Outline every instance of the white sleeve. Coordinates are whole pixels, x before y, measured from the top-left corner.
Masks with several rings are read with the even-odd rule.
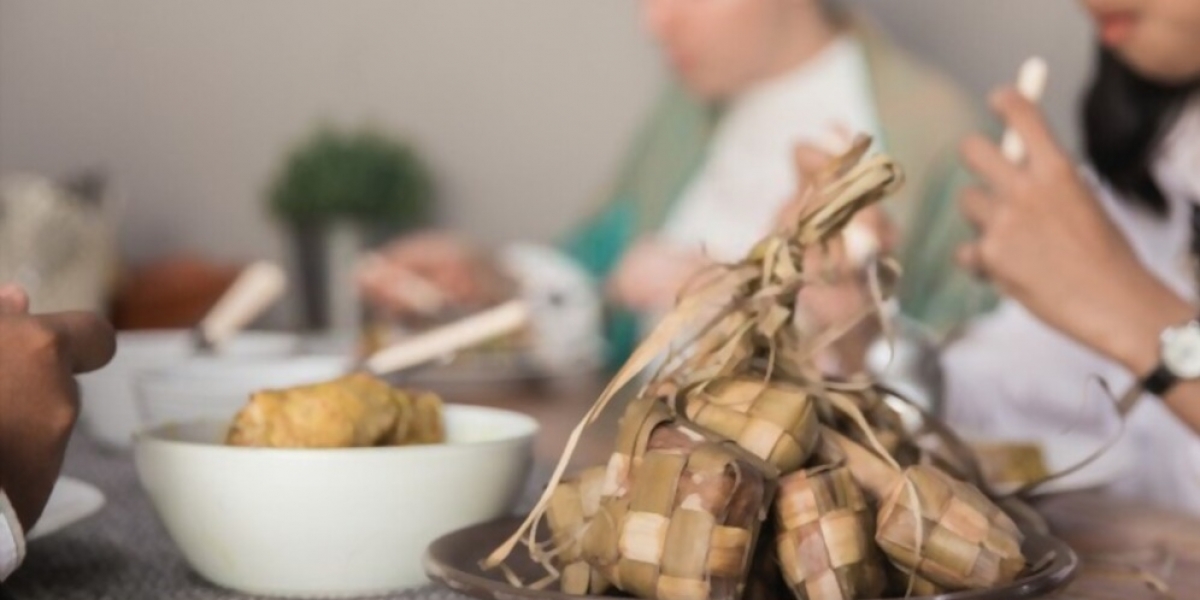
[[[518,281],[522,296],[531,306],[535,339],[533,355],[539,369],[561,372],[575,369],[594,368],[602,364],[604,345],[602,334],[603,305],[598,283],[593,280],[589,273],[565,254],[550,246],[524,242],[507,245],[500,251],[499,261],[503,268]]]
[[[0,489],[0,581],[4,581],[13,573],[23,560],[25,555],[25,539],[23,529],[11,504],[6,494]]]

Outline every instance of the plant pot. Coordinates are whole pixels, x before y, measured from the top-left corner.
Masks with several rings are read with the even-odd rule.
[[[303,311],[303,325],[307,330],[343,332],[357,331],[361,327],[362,311],[354,275],[357,261],[367,244],[369,237],[363,226],[343,221],[318,225],[296,225],[292,227],[292,238]]]

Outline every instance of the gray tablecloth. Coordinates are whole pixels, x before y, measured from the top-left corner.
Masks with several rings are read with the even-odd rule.
[[[215,587],[191,571],[157,519],[149,501],[138,483],[131,455],[99,448],[83,435],[76,435],[69,449],[63,473],[96,485],[108,497],[105,506],[98,514],[50,536],[30,542],[25,563],[5,584],[13,600],[245,600],[253,597]],[[462,596],[432,585],[384,597],[399,600],[465,600]],[[548,469],[538,468],[531,480],[524,504],[528,506],[534,494],[548,477]]]

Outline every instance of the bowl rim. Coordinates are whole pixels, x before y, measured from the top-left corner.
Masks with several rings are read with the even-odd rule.
[[[344,366],[347,371],[353,366],[353,360],[349,357],[331,353],[321,354],[243,356],[220,355],[209,357],[192,357],[185,361],[143,369],[131,376],[135,385],[168,386],[177,384],[191,387],[197,384],[218,386],[229,381],[250,379],[239,373],[230,375],[228,379],[213,382],[210,378],[216,377],[223,368],[235,363],[239,368],[252,369],[279,369],[279,371],[334,365]]]
[[[193,334],[191,329],[183,328],[160,328],[156,329],[127,329],[121,330],[116,333],[118,341],[125,340],[139,340],[150,341],[190,339]],[[262,339],[280,340],[287,339],[293,339],[300,340],[304,337],[300,334],[292,331],[268,329],[246,329],[239,333],[239,336],[247,336]]]
[[[165,423],[137,431],[133,436],[134,448],[139,449],[149,445],[159,445],[174,448],[187,448],[200,452],[263,456],[364,456],[394,454],[398,452],[412,454],[435,453],[457,448],[483,449],[508,445],[516,442],[531,441],[541,431],[541,424],[533,417],[520,412],[499,408],[466,404],[447,404],[445,406],[447,413],[470,412],[500,416],[513,419],[519,423],[511,434],[485,440],[402,446],[386,446],[339,448],[287,448],[232,446],[221,443],[201,442],[167,438],[162,430],[206,424],[213,425],[223,424],[224,420],[209,418],[193,419]]]

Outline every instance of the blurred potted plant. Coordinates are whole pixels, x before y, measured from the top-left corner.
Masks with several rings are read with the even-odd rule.
[[[353,267],[362,248],[403,231],[426,224],[432,213],[434,198],[431,174],[411,147],[374,129],[344,130],[323,126],[291,150],[269,189],[270,210],[290,228],[303,294],[305,324],[311,329],[348,329],[358,326],[359,306],[353,283]]]

